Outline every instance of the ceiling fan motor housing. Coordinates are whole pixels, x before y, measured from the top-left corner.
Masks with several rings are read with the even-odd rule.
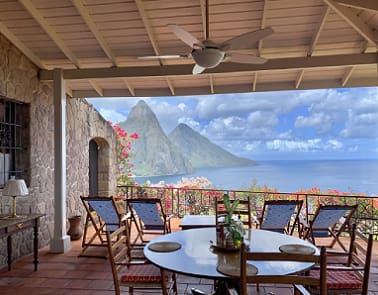
[[[205,48],[201,50],[195,50],[191,53],[192,57],[196,63],[198,65],[204,68],[213,68],[220,64],[224,58],[225,52],[217,48]]]

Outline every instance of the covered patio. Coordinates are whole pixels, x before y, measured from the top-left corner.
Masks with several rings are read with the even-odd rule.
[[[0,4],[0,48],[2,53],[0,60],[0,97],[28,103],[33,111],[41,118],[40,125],[32,123],[32,129],[42,125],[47,131],[31,142],[30,155],[32,167],[27,171],[32,185],[31,194],[36,200],[31,210],[47,215],[41,222],[41,246],[49,246],[47,251],[55,253],[68,253],[74,245],[67,234],[67,202],[72,202],[71,211],[83,212],[79,205],[79,194],[88,194],[87,181],[88,167],[83,167],[85,181],[81,182],[67,177],[76,173],[75,167],[67,164],[67,146],[77,139],[74,135],[77,129],[70,126],[77,113],[83,117],[89,140],[96,139],[98,144],[109,158],[113,155],[112,146],[103,141],[105,132],[98,137],[94,128],[97,117],[93,117],[90,107],[85,107],[76,113],[66,109],[69,103],[75,104],[74,99],[93,97],[129,97],[190,95],[350,87],[378,87],[378,6],[374,0],[311,0],[307,1],[245,0],[222,1],[214,0],[183,1],[117,0],[106,1],[94,0],[2,0]],[[268,61],[260,64],[233,63],[226,60],[216,67],[207,69],[200,75],[192,75],[194,61],[188,54],[193,50],[180,39],[167,27],[171,24],[176,24],[201,41],[209,39],[218,44],[242,34],[271,27],[274,33],[234,52],[264,58]],[[105,191],[112,195],[116,188],[113,172],[110,168],[100,179]],[[39,145],[46,145],[52,154],[46,155],[36,150]],[[30,87],[29,82],[38,83],[38,89]],[[110,167],[112,163],[104,160],[104,167]],[[160,56],[160,58],[139,58],[147,56]],[[52,110],[53,118],[48,117]],[[181,55],[174,57],[166,55]]]

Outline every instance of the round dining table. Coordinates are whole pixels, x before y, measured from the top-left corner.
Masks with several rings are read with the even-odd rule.
[[[239,251],[233,252],[218,251],[212,246],[216,240],[216,228],[207,228],[191,229],[183,231],[179,231],[160,236],[150,241],[144,248],[144,254],[147,259],[154,264],[164,269],[187,275],[220,280],[229,278],[229,276],[219,271],[221,265],[230,264],[234,264],[237,269],[240,263],[238,256]],[[318,248],[309,242],[293,236],[270,231],[255,229],[251,229],[245,234],[244,241],[249,247],[249,252],[280,252],[280,248],[294,245],[296,249],[302,247],[307,249],[312,248],[315,254],[319,254]],[[303,262],[281,261],[248,261],[256,270],[258,275],[276,275],[296,273],[307,269],[311,267],[312,263]],[[161,245],[172,246],[164,249],[153,247]]]

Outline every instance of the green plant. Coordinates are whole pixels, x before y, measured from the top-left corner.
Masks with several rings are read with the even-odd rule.
[[[240,246],[241,242],[242,242],[245,231],[242,221],[237,217],[233,214],[235,210],[239,204],[240,200],[235,200],[231,201],[229,195],[224,193],[223,198],[223,202],[225,209],[226,213],[225,220],[225,227],[230,234],[234,242],[235,246]]]

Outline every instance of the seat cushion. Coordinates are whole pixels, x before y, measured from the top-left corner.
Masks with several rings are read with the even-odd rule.
[[[330,289],[361,289],[362,287],[362,282],[360,278],[352,271],[343,271],[331,270],[333,271],[328,270],[327,273],[327,288]],[[319,277],[320,273],[318,270],[311,270],[310,272],[310,276]]]
[[[121,278],[121,282],[136,282],[159,283],[161,280],[161,273],[159,268],[151,264],[141,264],[139,265],[131,265],[122,273]]]

